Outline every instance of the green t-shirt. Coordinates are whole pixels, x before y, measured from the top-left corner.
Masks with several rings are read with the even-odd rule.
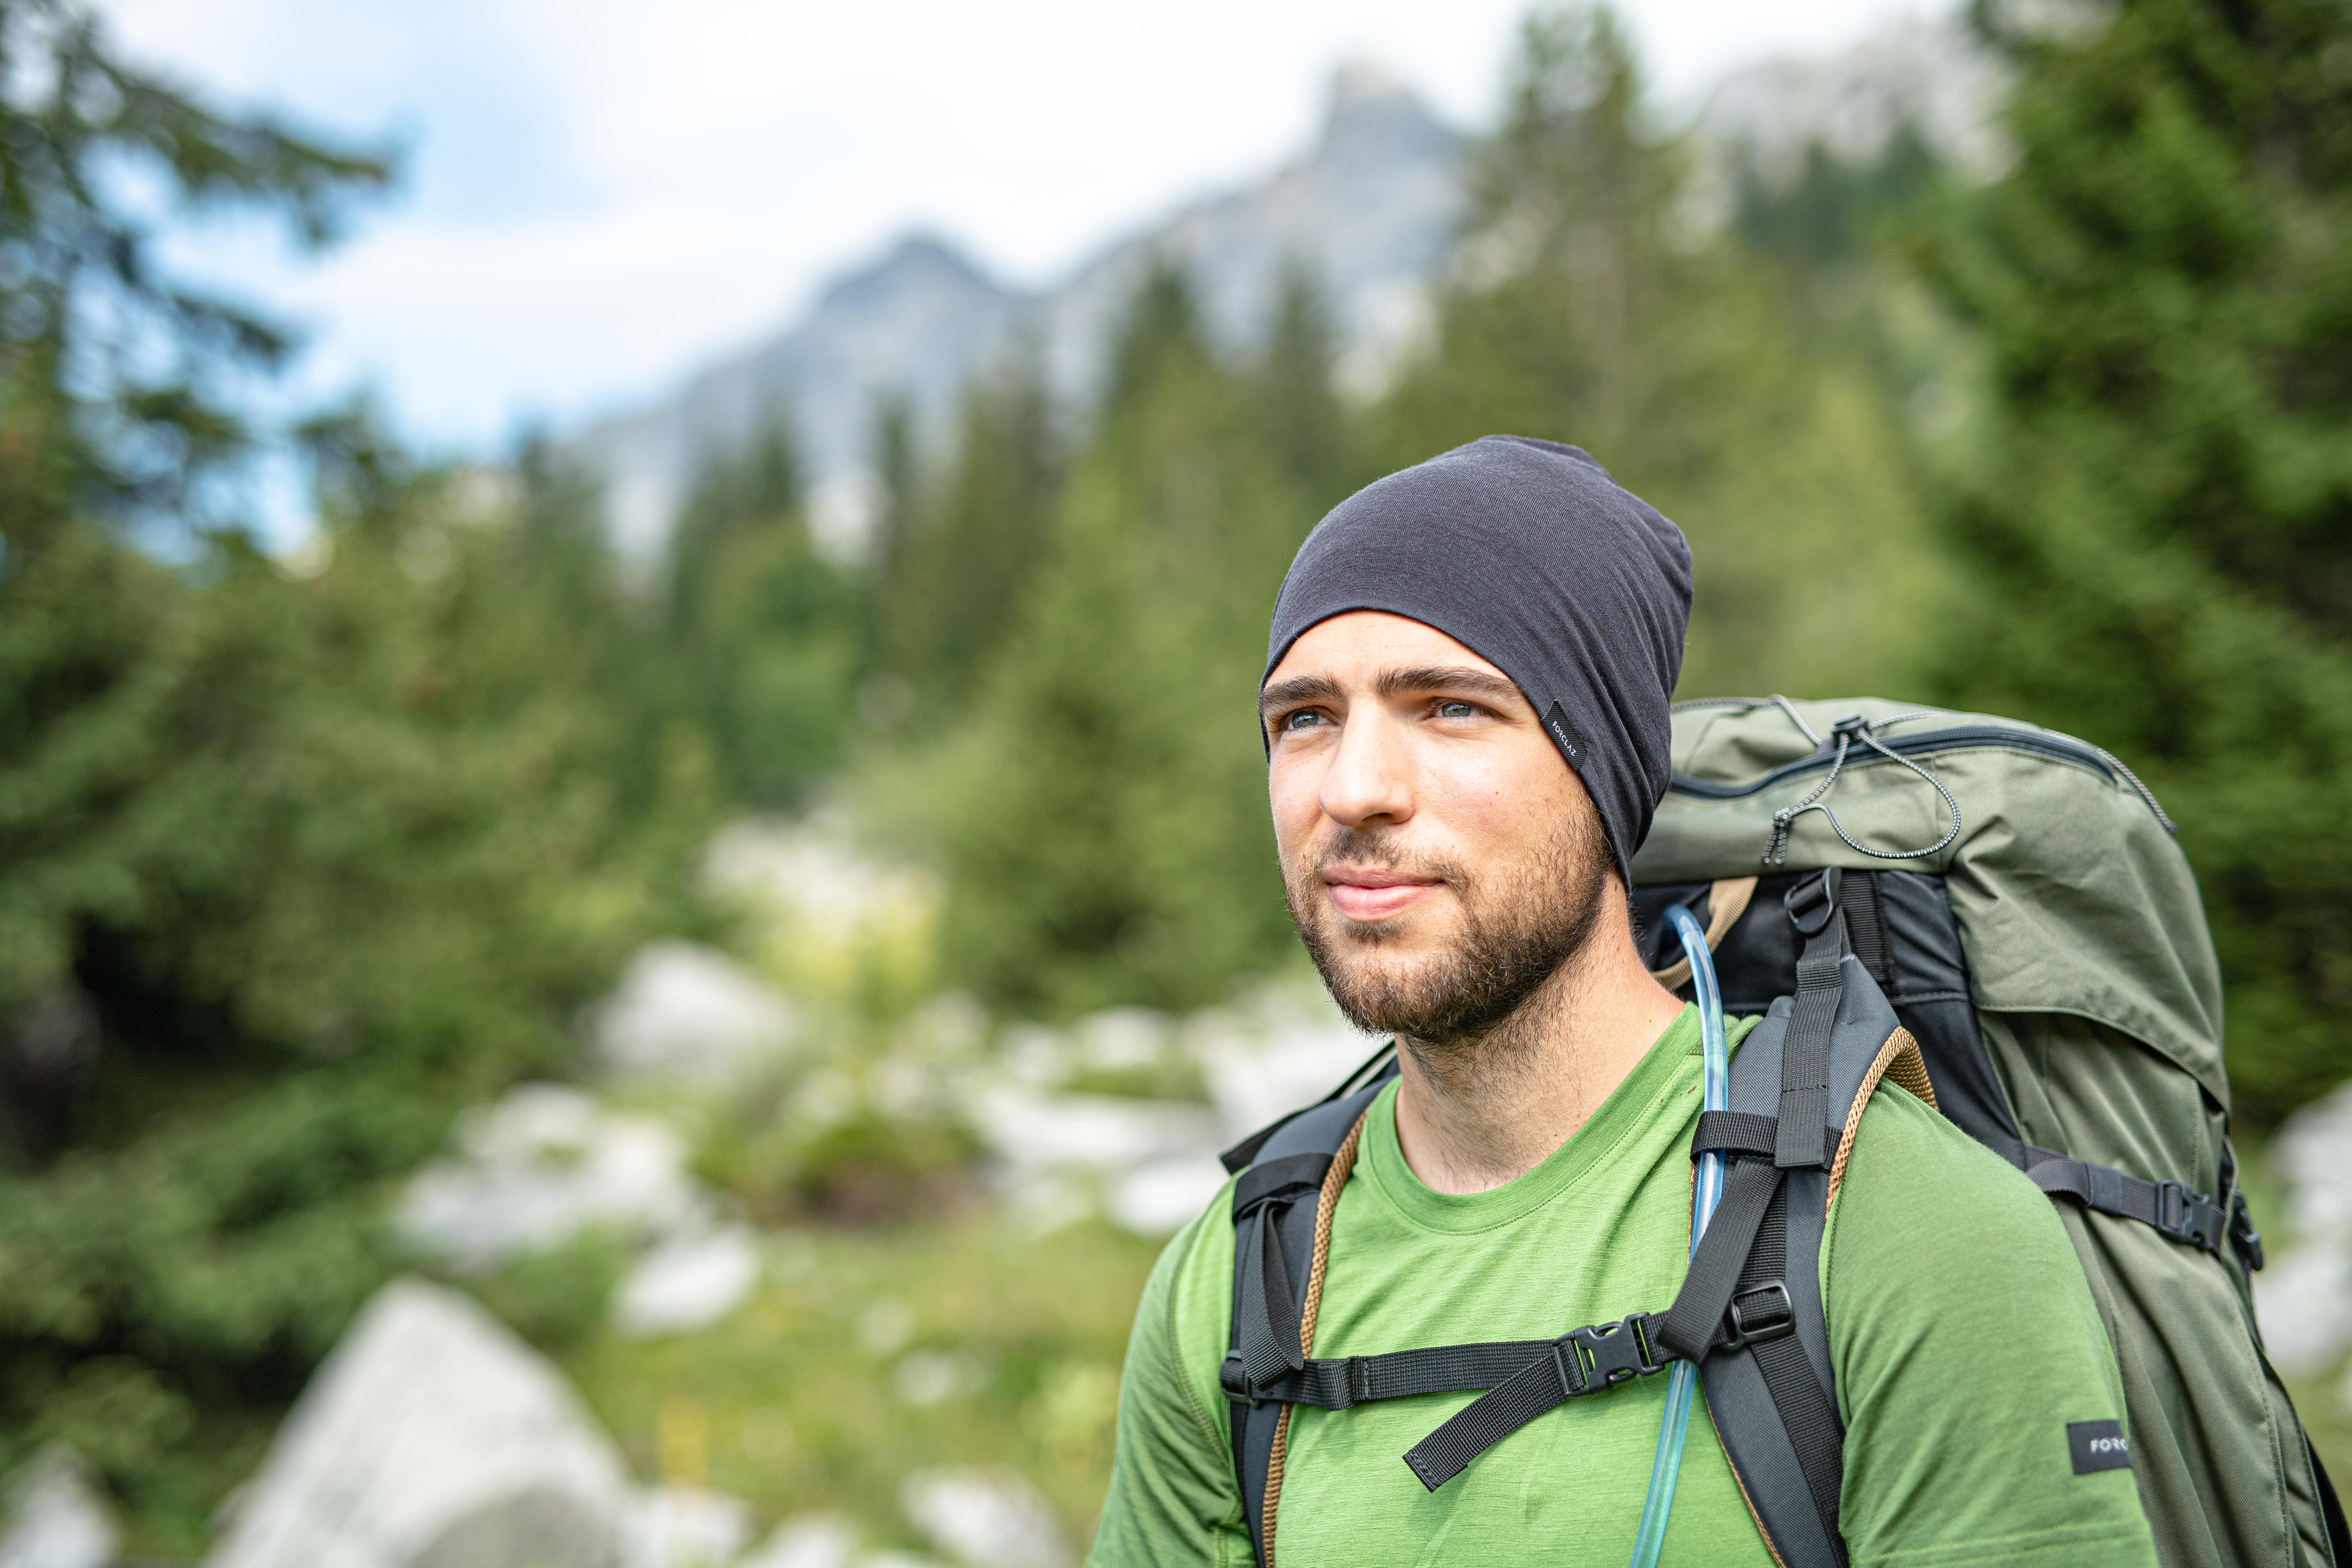
[[[2067,1425],[2124,1418],[2118,1373],[2078,1262],[2047,1197],[1922,1102],[1885,1083],[1864,1115],[1819,1266],[1845,1438],[1842,1525],[1854,1567],[1948,1568],[1980,1563],[2153,1568],[2155,1549],[2128,1470],[2074,1473]],[[1696,1013],[1687,1008],[1590,1120],[1534,1171],[1486,1194],[1442,1195],[1412,1175],[1396,1141],[1393,1085],[1373,1102],[1358,1164],[1338,1207],[1313,1355],[1330,1358],[1468,1341],[1532,1339],[1670,1305],[1686,1270],[1691,1140],[1702,1094]],[[1475,1394],[1435,1394],[1332,1411],[1295,1407],[1277,1515],[1276,1559],[1286,1568],[1329,1564],[1533,1563],[1621,1568],[1629,1557],[1658,1437],[1667,1379],[1659,1374],[1559,1407],[1507,1438],[1433,1495],[1401,1457]],[[1091,1563],[1250,1565],[1218,1370],[1228,1343],[1234,1243],[1228,1195],[1223,1195],[1165,1251],[1144,1292],[1124,1374],[1114,1472]],[[1662,1563],[1706,1568],[1773,1567],[1707,1418],[1696,1400]]]

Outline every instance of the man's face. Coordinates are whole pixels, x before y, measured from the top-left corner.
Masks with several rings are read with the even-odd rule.
[[[1595,809],[1510,679],[1462,644],[1424,624],[1384,613],[1360,610],[1322,621],[1300,637],[1269,677],[1260,700],[1270,745],[1270,795],[1291,916],[1337,1001],[1357,1025],[1434,1044],[1475,1038],[1509,1015],[1586,940],[1605,898],[1612,868]]]

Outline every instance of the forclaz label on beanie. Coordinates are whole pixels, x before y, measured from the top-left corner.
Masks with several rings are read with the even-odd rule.
[[[1566,717],[1561,706],[1555,700],[1542,721],[1568,763],[1581,774],[1584,767],[1584,743]]]
[[[1620,876],[1631,887],[1630,865],[1669,782],[1670,700],[1679,673],[1692,592],[1690,551],[1677,527],[1616,483],[1592,458],[1576,447],[1521,437],[1490,436],[1374,482],[1338,506],[1317,525],[1296,556],[1275,606],[1265,672],[1268,677],[1300,634],[1328,617],[1357,610],[1384,611],[1423,622],[1466,646],[1512,678],[1595,803]]]

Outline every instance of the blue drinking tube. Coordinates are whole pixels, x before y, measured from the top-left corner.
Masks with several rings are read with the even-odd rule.
[[[1629,1568],[1656,1568],[1678,1476],[1697,1369],[1691,1361],[1678,1359],[1670,1371],[1665,1410],[1649,1487]],[[1718,987],[1704,931],[1687,907],[1677,903],[1665,915],[1680,939],[1690,963],[1695,997],[1702,1016],[1703,1109],[1713,1111],[1727,1110],[1727,1044]],[[1700,1155],[1694,1183],[1691,1246],[1693,1254],[1721,1197],[1724,1162],[1719,1152],[1709,1151]]]

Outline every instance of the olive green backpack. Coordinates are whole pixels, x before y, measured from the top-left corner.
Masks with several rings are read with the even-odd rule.
[[[1810,910],[1834,901],[1846,942],[1920,1048],[1937,1105],[1951,1121],[2019,1167],[2056,1200],[2116,1352],[2126,1395],[2129,1459],[2166,1568],[2352,1568],[2341,1510],[2262,1346],[2248,1281],[2263,1255],[2234,1181],[2218,966],[2193,878],[2158,801],[2120,761],[2084,742],[2011,721],[1864,700],[1798,702],[1774,698],[1681,703],[1674,716],[1673,782],[1633,869],[1652,966],[1675,985],[1673,939],[1657,916],[1678,900],[1705,919],[1727,1012],[1762,1014],[1790,991]]]

